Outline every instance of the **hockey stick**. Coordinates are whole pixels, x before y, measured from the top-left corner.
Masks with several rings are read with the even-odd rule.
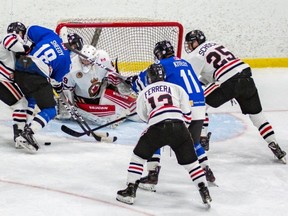
[[[135,111],[134,113],[132,113],[128,115],[112,121],[102,125],[95,128],[91,129],[91,131],[95,131],[108,126],[118,122],[124,120],[129,117],[133,116],[137,114]],[[78,132],[70,128],[65,125],[62,125],[61,128],[62,131],[72,136],[76,137],[80,137],[82,136],[87,134],[84,132]]]
[[[106,66],[95,61],[89,59],[88,56],[85,55],[81,53],[82,52],[78,50],[71,47],[69,43],[64,43],[64,46],[69,50],[84,58],[85,59],[89,60],[92,63],[90,64],[95,64],[104,69],[108,71],[109,72],[114,72],[116,71],[112,69],[107,67]]]
[[[128,85],[126,86],[130,88],[132,87],[125,82],[126,77],[120,74],[118,70],[118,57],[117,60],[116,58],[117,62],[116,64],[117,68],[112,68],[112,69],[107,67],[104,65],[92,60],[88,58],[89,57],[81,53],[82,52],[78,50],[71,47],[69,43],[64,43],[64,45],[67,49],[84,58],[85,59],[89,60],[91,64],[95,64],[101,68],[102,68],[109,72],[113,72],[117,73],[118,78],[125,84]]]
[[[115,142],[117,139],[117,137],[113,137],[101,136],[98,135],[93,132],[88,124],[78,112],[69,99],[62,93],[59,98],[59,100],[61,103],[65,108],[71,115],[72,117],[78,124],[84,132],[84,135],[93,136],[96,141],[103,142],[101,141],[108,142]],[[61,97],[62,94],[65,99],[65,100],[69,105],[69,106],[65,103]]]

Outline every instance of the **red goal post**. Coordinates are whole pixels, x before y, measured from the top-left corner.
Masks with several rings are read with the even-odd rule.
[[[107,51],[110,57],[114,63],[117,58],[119,71],[124,75],[133,75],[138,73],[154,62],[153,50],[156,43],[163,40],[169,40],[175,48],[175,54],[179,57],[181,57],[183,34],[183,27],[179,22],[154,21],[143,19],[119,19],[115,20],[109,19],[68,19],[59,21],[55,31],[61,36],[61,31],[65,29],[66,33],[70,33],[73,32],[79,34],[83,39],[85,44],[91,44],[97,48]]]

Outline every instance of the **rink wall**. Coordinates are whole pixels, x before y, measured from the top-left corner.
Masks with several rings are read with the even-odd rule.
[[[184,27],[184,35],[192,29],[201,29],[206,35],[208,39],[221,43],[229,49],[237,56],[243,59],[253,67],[288,67],[288,15],[287,11],[288,5],[288,0],[244,0],[240,1],[236,0],[183,0],[179,1],[173,0],[147,0],[143,1],[139,0],[109,0],[105,1],[95,0],[87,0],[80,2],[77,0],[50,0],[46,3],[42,0],[11,0],[1,2],[0,12],[1,16],[0,24],[1,36],[5,33],[7,25],[11,22],[18,20],[27,25],[36,24],[42,25],[50,28],[55,29],[59,20],[73,17],[78,18],[86,18],[125,17],[129,18],[134,17],[180,22]],[[182,51],[182,57],[186,58],[186,53]]]

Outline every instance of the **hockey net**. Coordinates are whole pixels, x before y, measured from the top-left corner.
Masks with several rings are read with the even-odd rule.
[[[169,40],[175,48],[175,54],[179,57],[181,57],[183,30],[183,26],[177,22],[154,21],[143,19],[133,19],[116,19],[68,19],[59,21],[55,31],[61,35],[61,30],[64,29],[69,33],[76,33],[83,37],[84,44],[90,44],[94,46],[98,49],[102,49],[108,52],[109,55],[113,62],[117,60],[119,72],[128,76],[136,74],[148,67],[154,60],[153,50],[156,43],[163,40]]]

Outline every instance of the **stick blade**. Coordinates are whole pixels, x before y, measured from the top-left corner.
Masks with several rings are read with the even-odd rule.
[[[83,133],[80,133],[69,128],[65,125],[62,125],[61,128],[62,131],[67,134],[74,137],[79,137],[83,136]]]

